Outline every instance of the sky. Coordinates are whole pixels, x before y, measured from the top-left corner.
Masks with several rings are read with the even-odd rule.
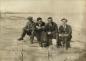
[[[4,12],[6,11],[19,12],[49,12],[53,13],[51,12],[56,13],[61,13],[65,12],[70,13],[81,12],[83,10],[83,6],[84,0],[0,0],[0,10]]]
[[[71,23],[74,23],[75,22],[75,24],[81,24],[83,19],[84,19],[83,16],[84,18],[83,14],[86,10],[85,9],[85,4],[86,0],[0,0],[0,11],[5,12],[26,12],[41,13],[43,12],[48,13],[52,13],[57,16],[60,17],[66,17],[73,21],[75,21]]]

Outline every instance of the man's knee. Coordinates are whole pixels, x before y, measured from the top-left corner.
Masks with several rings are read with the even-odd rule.
[[[23,30],[22,28],[23,32],[27,32],[27,29],[23,28]]]

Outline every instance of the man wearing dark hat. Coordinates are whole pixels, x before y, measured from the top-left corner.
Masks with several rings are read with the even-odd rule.
[[[70,43],[72,36],[72,30],[71,26],[67,24],[67,22],[68,20],[64,18],[62,20],[61,18],[62,24],[59,28],[59,40],[58,45],[61,46],[61,44],[64,48],[65,45],[67,49],[70,47]],[[62,44],[61,43],[62,41]]]
[[[28,21],[26,25],[23,29],[23,31],[20,38],[18,39],[19,41],[24,39],[22,38],[24,38],[26,34],[30,36],[30,40],[32,44],[33,42],[34,36],[35,24],[33,21],[33,17],[28,17],[28,19],[27,17]]]
[[[45,24],[42,20],[42,18],[40,17],[37,18],[36,29],[36,36],[40,46],[42,47],[42,34],[44,30]]]
[[[58,40],[58,27],[56,23],[54,21],[53,23],[53,18],[52,17],[48,17],[48,22],[45,27],[45,28],[47,35],[47,45],[51,45],[52,41],[51,43],[52,39],[54,39]]]

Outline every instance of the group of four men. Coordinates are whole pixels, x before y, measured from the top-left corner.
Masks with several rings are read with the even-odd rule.
[[[23,29],[23,31],[20,38],[17,40],[23,40],[23,38],[24,38],[26,34],[30,36],[30,40],[32,44],[33,42],[34,36],[36,36],[37,40],[38,41],[40,46],[42,47],[45,46],[45,47],[51,45],[52,43],[52,41],[50,40],[55,39],[57,40],[57,45],[58,47],[66,45],[64,44],[67,43],[67,47],[70,47],[70,43],[72,36],[72,30],[71,26],[67,24],[67,22],[68,20],[64,18],[62,20],[61,18],[62,24],[59,28],[58,26],[54,21],[53,23],[53,18],[52,17],[48,17],[47,21],[48,19],[48,23],[43,22],[42,19],[43,18],[38,17],[37,20],[37,22],[35,22],[33,21],[33,17],[28,17],[28,19],[27,17],[28,21],[26,25]]]

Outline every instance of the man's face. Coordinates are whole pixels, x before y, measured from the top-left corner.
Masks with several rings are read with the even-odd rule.
[[[67,22],[68,21],[64,20],[62,22],[63,25],[67,24]]]
[[[52,19],[48,19],[48,23],[51,23],[52,21]]]
[[[42,20],[38,20],[38,23],[42,22]]]

